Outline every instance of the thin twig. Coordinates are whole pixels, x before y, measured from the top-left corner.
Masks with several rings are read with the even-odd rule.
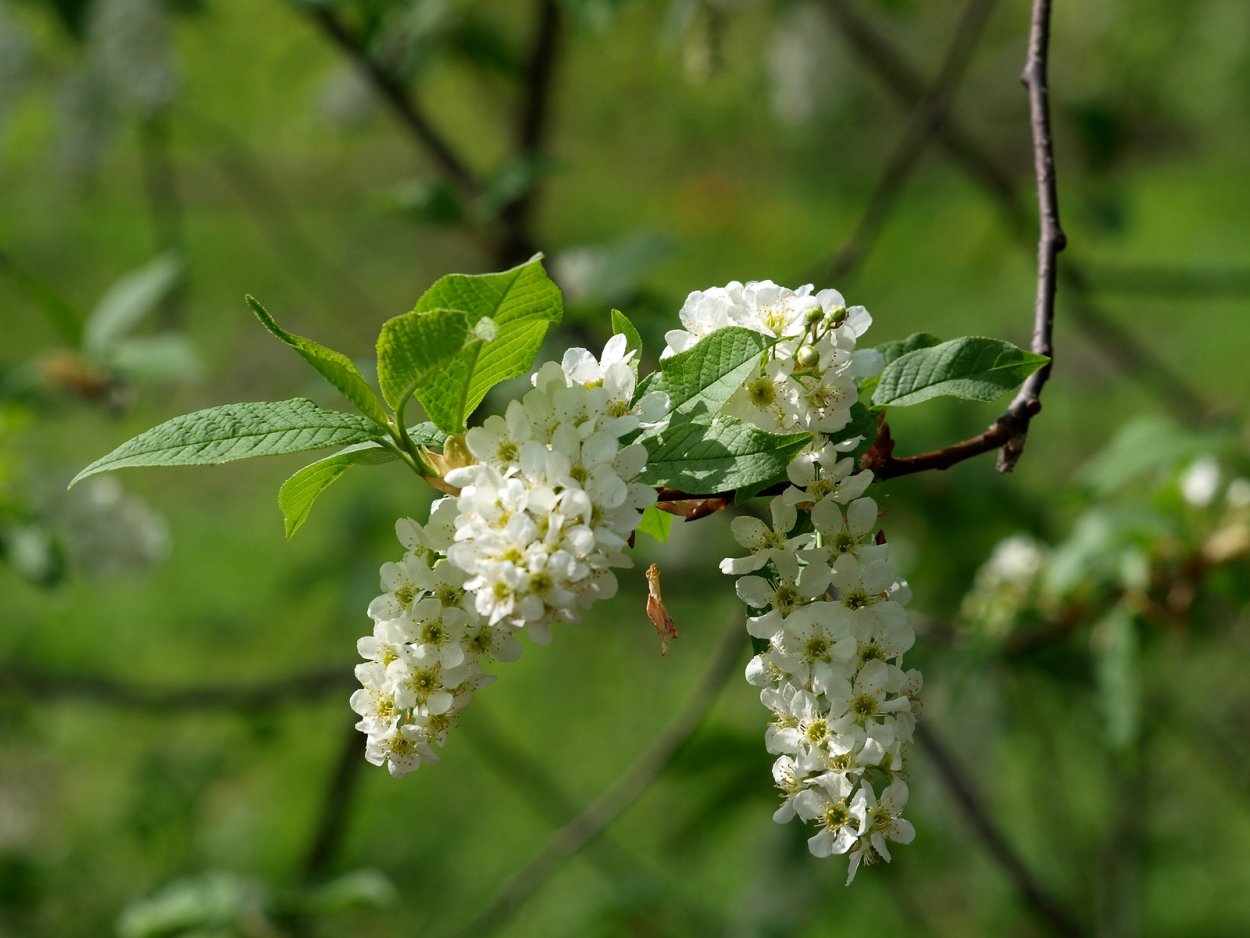
[[[1131,377],[1160,392],[1163,403],[1188,422],[1201,422],[1212,410],[1187,380],[1164,358],[1105,313],[1093,302],[1091,280],[1074,259],[1067,259],[1060,272],[1060,280],[1074,314],[1073,323],[1095,341],[1096,346]],[[848,41],[853,52],[905,108],[914,109],[925,96],[924,78],[889,38],[858,11],[850,0],[824,0],[823,7]],[[950,109],[932,134],[957,164],[991,197],[1012,233],[1023,243],[1032,244],[1031,221],[1012,176]]]
[[[563,863],[594,840],[637,800],[670,764],[679,751],[701,725],[728,679],[736,670],[744,644],[741,633],[728,628],[712,655],[711,664],[683,708],[638,760],[605,792],[552,836],[535,857],[513,875],[486,909],[471,924],[455,934],[462,936],[487,935],[507,922],[531,896],[541,888]]]
[[[549,126],[555,74],[559,56],[561,35],[563,30],[563,15],[558,0],[537,0],[537,15],[533,38],[522,85],[522,98],[515,129],[515,158],[531,162],[531,172],[537,172],[536,162],[541,159]],[[538,185],[536,179],[532,180],[520,193],[501,208],[500,216],[505,228],[505,238],[499,249],[500,267],[523,261],[534,254],[532,239],[529,234],[532,223],[532,212]]]
[[[361,769],[368,764],[364,756],[364,740],[351,718],[343,721],[344,731],[329,781],[313,826],[313,830],[302,867],[305,880],[311,883],[323,876],[331,865],[343,837],[354,794],[358,786]]]
[[[1050,0],[1034,0],[1027,61],[1021,80],[1028,91],[1039,217],[1037,260],[1037,283],[1031,351],[1053,360],[1053,327],[1058,270],[1057,255],[1067,245],[1059,218],[1047,81],[1050,11]],[[977,436],[926,454],[895,460],[890,447],[876,447],[865,465],[882,478],[928,468],[945,468],[995,447],[999,448],[998,471],[1011,472],[1022,454],[1031,420],[1041,409],[1041,393],[1052,369],[1051,361],[1027,378],[1004,414],[990,428]],[[882,430],[888,440],[888,429],[883,423]]]
[[[369,52],[364,40],[353,32],[339,17],[332,7],[319,4],[297,4],[297,8],[335,45],[353,62],[386,103],[450,181],[469,197],[475,198],[481,193],[481,184],[474,173],[432,123],[409,93],[402,79]]]
[[[919,101],[903,134],[891,155],[853,231],[837,251],[827,273],[830,282],[840,281],[855,268],[866,253],[891,212],[897,199],[924,152],[926,142],[942,123],[952,103],[989,15],[998,0],[969,0],[961,15],[935,80]]]
[[[518,746],[487,717],[485,710],[478,710],[462,724],[460,731],[486,762],[511,788],[519,791],[539,816],[555,826],[561,825],[579,810],[577,803],[564,789],[560,780],[547,770],[543,762]],[[587,858],[604,879],[618,890],[632,881],[639,881],[651,891],[659,881],[658,874],[647,870],[643,860],[630,852],[605,832],[587,846]],[[683,911],[686,923],[699,922],[712,934],[724,934],[724,925],[714,907],[700,905]],[[668,902],[668,909],[673,910],[673,902]]]
[[[0,695],[11,695],[29,699],[97,702],[128,709],[156,712],[205,710],[262,711],[325,695],[332,691],[349,692],[352,681],[350,671],[337,666],[253,684],[218,685],[178,688],[143,687],[97,676],[47,674],[11,665],[0,672]]]
[[[162,108],[147,116],[140,124],[140,156],[143,180],[153,227],[155,247],[161,253],[172,252],[184,266],[184,273],[160,304],[160,319],[164,328],[175,329],[183,325],[188,289],[185,270],[187,249],[182,203],[178,185],[177,172],[170,150],[170,117],[168,109]]]
[[[1080,936],[1085,933],[1076,920],[1051,896],[1047,893],[995,824],[972,784],[928,722],[917,727],[916,739],[984,846],[1011,881],[1017,893],[1039,919],[1058,935]]]
[[[1038,245],[1038,279],[1031,350],[1035,353],[1053,359],[1053,330],[1057,276],[1057,256],[1066,246],[1067,241],[1060,223],[1055,174],[1047,76],[1051,0],[1034,0],[1027,64],[1020,79],[1028,91],[1040,227]],[[1000,452],[997,469],[1005,473],[1013,468],[1023,451],[1031,418],[1041,409],[1040,396],[1053,365],[1049,362],[1025,380],[1006,414],[1014,432]]]
[[[262,159],[239,134],[226,124],[185,107],[179,107],[179,119],[212,136],[213,146],[196,148],[222,176],[254,219],[268,241],[281,269],[291,271],[317,271],[321,275],[313,278],[303,274],[291,275],[309,295],[325,301],[326,282],[337,294],[339,301],[355,312],[381,318],[382,308],[355,279],[346,266],[331,252],[321,249],[314,238],[308,236],[289,197]]]

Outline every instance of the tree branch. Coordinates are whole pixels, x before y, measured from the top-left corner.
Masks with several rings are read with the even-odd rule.
[[[473,922],[455,934],[468,937],[489,934],[507,922],[531,896],[539,890],[563,863],[594,840],[637,800],[666,768],[703,722],[725,684],[737,668],[744,642],[738,629],[727,629],[712,656],[711,664],[683,708],[638,760],[605,792],[551,837],[538,854],[512,876],[486,909]]]
[[[1036,916],[1058,935],[1081,936],[1084,932],[1075,919],[1040,885],[1031,871],[1010,845],[993,821],[968,778],[929,724],[917,725],[916,739],[985,848],[1010,880],[1017,894]]]
[[[969,0],[957,24],[951,41],[933,84],[922,95],[902,136],[891,155],[853,231],[838,250],[826,274],[829,281],[837,281],[852,271],[863,258],[891,212],[895,202],[924,152],[926,143],[942,123],[953,101],[958,86],[964,75],[985,23],[998,0]]]
[[[1074,323],[1127,374],[1161,392],[1164,403],[1185,420],[1199,423],[1212,409],[1179,372],[1132,333],[1115,322],[1093,302],[1090,280],[1075,260],[1068,259],[1058,275],[1075,314]],[[867,69],[906,107],[915,108],[925,96],[924,79],[884,33],[878,29],[847,0],[824,0],[823,7]],[[933,130],[933,137],[995,203],[1011,231],[1023,242],[1030,239],[1031,222],[1013,178],[950,110]]]
[[[224,685],[177,688],[142,687],[96,676],[46,674],[11,666],[0,672],[0,693],[31,699],[54,699],[96,702],[129,709],[162,713],[171,711],[220,710],[246,712],[273,709],[292,703],[322,696],[332,691],[349,692],[352,684],[350,670],[345,672],[341,665],[254,684]]]
[[[532,44],[525,71],[522,99],[515,128],[515,157],[533,162],[541,158],[549,125],[554,80],[563,26],[563,15],[558,0],[537,0],[537,17]],[[506,231],[506,238],[500,248],[500,264],[505,266],[524,261],[535,252],[529,233],[537,183],[533,182],[501,208],[500,217]]]
[[[318,4],[297,4],[297,8],[336,46],[353,62],[396,116],[449,180],[471,199],[481,194],[481,184],[473,172],[431,122],[409,94],[403,80],[370,53],[363,39],[355,34],[338,16],[333,8]]]

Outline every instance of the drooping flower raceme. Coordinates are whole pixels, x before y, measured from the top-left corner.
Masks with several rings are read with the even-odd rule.
[[[773,818],[782,824],[797,815],[816,828],[808,843],[813,855],[850,854],[849,883],[860,864],[891,859],[887,842],[910,843],[915,830],[901,815],[908,798],[903,748],[912,741],[920,674],[902,669],[902,657],[915,641],[903,607],[910,594],[890,563],[888,545],[876,542],[878,505],[863,495],[870,473],[848,474],[834,447],[828,447],[790,468],[793,486],[772,500],[773,526],[735,522],[734,534],[751,556],[722,562],[722,571],[733,574],[754,571],[738,580],[738,593],[755,614],[747,619],[748,632],[766,646],[748,664],[747,680],[761,689],[761,701],[773,716],[765,736],[767,749],[778,756],[772,771],[783,802]],[[811,509],[811,531],[799,533],[795,504]]]
[[[811,431],[813,441],[788,468],[790,487],[771,501],[769,522],[745,516],[734,520],[733,532],[746,555],[724,559],[721,571],[738,577],[737,593],[752,610],[746,629],[762,646],[745,674],[773,715],[765,737],[767,749],[778,756],[772,773],[784,800],[774,817],[780,823],[799,816],[816,828],[808,846],[815,855],[848,854],[851,880],[860,864],[890,858],[887,842],[910,842],[915,830],[900,816],[907,802],[904,747],[912,741],[920,674],[902,669],[902,656],[915,640],[903,607],[910,593],[890,562],[888,545],[877,542],[878,504],[865,494],[873,477],[845,454],[861,442],[846,431],[858,394],[856,379],[879,373],[883,361],[877,351],[855,349],[872,319],[862,307],[847,308],[840,293],[805,286],[793,291],[769,281],[734,283],[690,294],[680,313],[683,329],[668,332],[665,356],[682,353],[724,328],[742,327],[777,339],[721,411],[773,433]],[[800,522],[801,512],[810,514],[810,525]]]
[[[361,686],[350,702],[361,718],[356,728],[367,734],[366,758],[399,776],[436,757],[432,745],[441,745],[459,710],[467,705],[474,691],[494,680],[480,668],[484,659],[515,660],[522,650],[516,635],[523,628],[538,644],[547,642],[552,622],[576,620],[579,609],[617,592],[613,568],[631,565],[624,551],[644,509],[656,500],[654,489],[633,481],[645,465],[646,451],[640,444],[621,445],[621,437],[660,420],[667,408],[662,394],[645,395],[635,403],[635,367],[623,336],[616,336],[598,359],[582,348],[568,351],[562,363],[547,363],[534,375],[534,390],[466,434],[465,443],[476,463],[449,471],[445,480],[462,491],[435,503],[427,525],[401,518],[396,533],[407,550],[401,562],[382,565],[382,593],[368,606],[375,630],[357,644],[364,662],[356,667]]]

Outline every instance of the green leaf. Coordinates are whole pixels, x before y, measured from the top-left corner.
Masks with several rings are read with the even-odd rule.
[[[279,506],[283,514],[286,535],[288,539],[304,524],[316,499],[334,482],[354,465],[378,465],[396,460],[399,456],[392,450],[371,441],[353,445],[302,468],[285,481],[280,488],[278,498]],[[409,439],[417,446],[441,446],[446,437],[433,423],[424,422],[407,429]]]
[[[356,444],[306,466],[299,470],[285,481],[279,489],[278,502],[283,515],[286,537],[291,538],[307,519],[314,502],[322,492],[353,466],[360,464],[373,465],[393,461],[399,457],[395,452],[374,441]]]
[[[851,419],[849,423],[841,429],[830,434],[831,438],[838,441],[844,441],[856,437],[862,437],[861,441],[847,454],[857,459],[875,443],[879,428],[877,423],[878,411],[871,410],[857,401],[850,409]]]
[[[1183,426],[1162,415],[1152,414],[1132,419],[1119,429],[1109,443],[1088,460],[1078,472],[1077,481],[1098,496],[1106,496],[1135,482],[1167,470],[1183,461],[1205,453],[1216,453],[1228,445],[1231,436],[1227,428],[1197,429]]]
[[[881,353],[886,367],[904,354],[919,349],[932,347],[941,343],[941,339],[929,333],[916,333],[904,339],[883,343],[877,347],[877,351]],[[861,394],[871,392],[878,384],[880,380],[880,375],[863,380],[860,384]]]
[[[640,354],[642,343],[640,333],[628,317],[618,309],[611,309],[611,323],[613,334],[622,334],[626,336],[627,349]]]
[[[652,505],[644,510],[637,529],[639,533],[648,535],[662,543],[667,542],[669,538],[673,522],[673,516]]]
[[[378,429],[374,423],[358,415],[323,409],[307,399],[298,398],[279,402],[254,402],[222,405],[174,418],[138,435],[84,469],[71,481],[70,486],[93,474],[127,467],[217,464],[240,459],[354,444],[378,438]]]
[[[375,392],[363,376],[351,358],[342,353],[322,345],[313,340],[290,333],[283,329],[254,297],[247,295],[245,299],[255,315],[267,331],[297,352],[364,414],[376,423],[386,427],[387,416]]]
[[[153,335],[143,335],[127,338],[116,344],[105,357],[105,362],[109,368],[131,379],[155,381],[195,381],[203,376],[203,363],[189,339],[181,333],[167,332]]]
[[[1130,749],[1139,737],[1141,724],[1141,694],[1139,672],[1139,642],[1134,615],[1123,603],[1115,605],[1095,627],[1093,632],[1098,691],[1109,744],[1114,751],[1124,752]]]
[[[731,327],[716,331],[700,341],[692,348],[661,362],[661,370],[644,382],[638,393],[661,391],[668,393],[670,412],[690,417],[714,415],[758,368],[761,354],[777,342],[777,338],[739,327]]]
[[[873,403],[878,406],[910,406],[940,395],[987,402],[992,401],[1014,388],[1049,361],[1045,356],[1035,355],[1007,342],[986,337],[962,337],[931,347],[919,348],[901,355],[886,367],[872,396]]]
[[[499,382],[525,374],[533,363],[548,327],[562,318],[563,302],[559,288],[549,279],[538,258],[502,273],[478,275],[451,275],[438,280],[417,303],[413,313],[428,313],[439,308],[463,311],[476,335],[486,328],[495,334],[491,341],[469,346],[419,384],[415,394],[432,420],[448,433],[463,431],[466,418],[480,403],[488,391]]]
[[[420,313],[414,312],[395,317],[384,323],[377,344],[378,377],[384,399],[396,412],[400,412],[420,384],[443,368],[448,367],[465,351],[477,355],[483,342],[471,339],[468,317],[460,310],[440,309]],[[445,420],[439,420],[440,409],[426,407],[434,422],[451,432]]]
[[[168,253],[158,257],[143,267],[123,277],[112,286],[89,314],[84,325],[83,338],[83,349],[92,354],[102,354],[124,337],[145,317],[155,310],[159,303],[170,294],[182,279],[183,265],[176,255]]]
[[[44,316],[65,342],[75,347],[80,345],[83,328],[83,317],[79,309],[70,301],[49,281],[18,263],[14,258],[0,250],[0,274],[6,274],[17,290],[40,309]]]
[[[693,494],[712,494],[751,485],[780,476],[792,460],[811,439],[808,433],[781,435],[767,433],[731,417],[720,417],[711,425],[683,423],[641,440],[648,449],[648,463],[638,479],[649,486],[675,488]]]

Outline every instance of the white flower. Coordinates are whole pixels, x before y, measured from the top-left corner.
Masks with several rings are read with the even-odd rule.
[[[772,561],[782,576],[796,577],[798,573],[796,548],[806,543],[806,538],[790,538],[789,534],[798,519],[794,506],[779,498],[774,498],[770,506],[773,522],[771,527],[758,519],[745,516],[736,517],[730,525],[737,542],[751,552],[746,558],[725,558],[720,565],[721,572],[733,575],[754,572]]]
[[[850,793],[850,785],[834,776],[822,776],[817,783],[799,793],[794,800],[794,807],[800,817],[817,825],[819,831],[808,840],[809,851],[815,856],[826,857],[835,854],[845,854],[856,844],[861,823],[845,800]]]
[[[851,804],[851,812],[858,822],[861,840],[867,840],[877,855],[888,862],[892,859],[887,846],[887,840],[907,845],[913,841],[915,834],[914,825],[900,816],[908,801],[908,786],[900,779],[896,779],[882,792],[879,802],[871,785],[865,783],[860,786]]]

